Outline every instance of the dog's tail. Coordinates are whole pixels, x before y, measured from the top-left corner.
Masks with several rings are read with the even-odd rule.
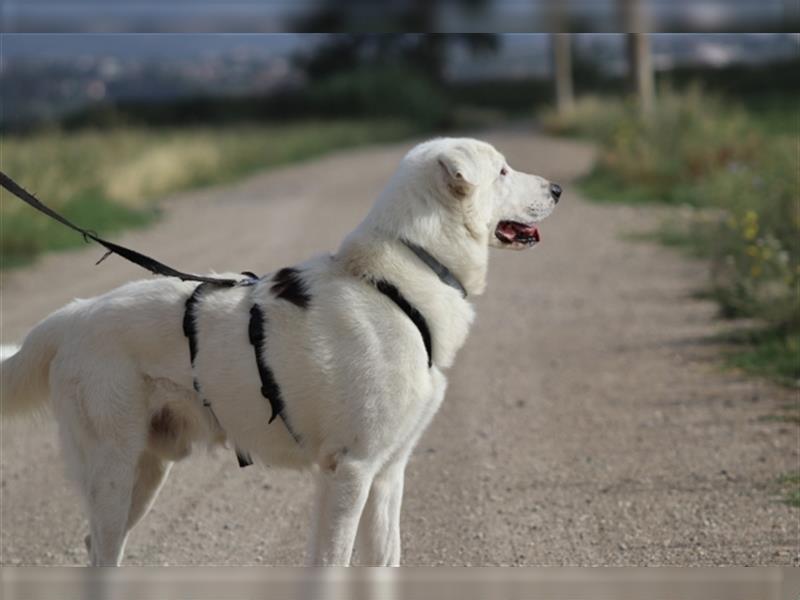
[[[0,366],[0,414],[10,416],[28,413],[43,409],[49,395],[49,366],[61,341],[62,333],[61,315],[55,313],[38,324],[27,336],[19,349],[3,345]]]

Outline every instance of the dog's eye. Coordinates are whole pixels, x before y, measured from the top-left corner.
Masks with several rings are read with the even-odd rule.
[[[503,167],[500,172],[501,177],[502,176],[506,176],[508,172],[506,168],[504,167]]]

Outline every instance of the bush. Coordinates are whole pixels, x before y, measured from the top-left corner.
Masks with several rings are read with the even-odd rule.
[[[726,316],[758,316],[780,330],[800,330],[800,302],[797,295],[800,285],[800,216],[797,204],[797,146],[794,140],[776,138],[763,145],[751,162],[730,164],[727,168],[714,173],[696,189],[696,194],[711,205],[722,209],[723,215],[717,226],[707,232],[713,250],[714,264],[712,275],[713,292]]]
[[[695,185],[711,173],[733,162],[748,160],[755,155],[759,139],[743,111],[727,104],[721,99],[702,94],[696,87],[683,94],[665,91],[659,96],[658,109],[647,119],[641,118],[633,104],[609,99],[587,99],[579,101],[573,113],[562,117],[551,113],[544,118],[545,127],[551,131],[585,136],[600,141],[602,148],[596,169],[617,187],[637,189],[639,198],[668,202],[703,202],[683,188]]]
[[[599,142],[599,156],[595,170],[582,184],[589,197],[637,202],[656,201],[693,206],[692,218],[684,221],[683,230],[676,230],[673,222],[662,231],[661,239],[688,246],[695,253],[712,258],[710,290],[725,317],[755,317],[767,325],[764,333],[748,338],[754,349],[743,352],[734,364],[796,380],[800,377],[798,342],[800,331],[800,208],[798,204],[798,146],[796,137],[774,133],[774,128],[764,127],[760,117],[721,99],[702,94],[696,87],[682,94],[661,92],[655,112],[643,119],[631,104],[607,99],[581,99],[569,115],[545,114],[543,121],[548,131],[587,136]],[[797,123],[794,111],[785,114],[784,122]]]
[[[447,125],[448,103],[445,97],[434,84],[417,73],[400,67],[375,68],[366,67],[335,74],[311,84],[305,93],[305,100],[308,104],[308,110],[313,114],[332,116],[400,117],[412,119],[423,127],[431,127]]]
[[[553,134],[586,137],[600,142],[604,144],[608,144],[619,127],[634,114],[632,106],[618,99],[594,96],[585,96],[576,101],[573,110],[562,115],[554,109],[546,109],[541,115],[541,121],[545,130]]]

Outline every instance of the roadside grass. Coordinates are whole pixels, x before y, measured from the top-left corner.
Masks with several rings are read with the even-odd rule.
[[[677,248],[694,258],[706,258],[710,256],[711,250],[705,240],[695,234],[690,227],[670,219],[666,220],[654,230],[642,232],[633,232],[625,235],[624,240],[633,241],[656,242],[664,246]],[[709,296],[707,291],[704,296]]]
[[[729,366],[740,369],[746,372],[767,376],[788,386],[795,386],[800,376],[798,364],[798,355],[800,355],[800,336],[796,333],[789,333],[772,328],[763,328],[751,331],[740,331],[725,337],[722,341],[740,346],[740,348],[726,353],[726,361]],[[796,415],[794,420],[800,423],[800,415]]]
[[[800,415],[792,414],[769,414],[761,416],[758,420],[762,422],[768,422],[791,423],[796,425],[800,425]]]
[[[778,488],[778,493],[786,504],[800,508],[800,471],[793,473],[786,473],[777,478],[776,484]]]
[[[664,89],[659,97],[657,110],[646,119],[639,115],[634,105],[618,99],[589,98],[578,101],[574,112],[564,116],[551,112],[543,114],[543,124],[550,132],[581,136],[598,142],[600,151],[595,169],[579,183],[586,196],[598,202],[655,203],[673,207],[659,229],[627,238],[654,240],[710,260],[710,278],[705,295],[717,302],[722,317],[755,319],[764,324],[759,331],[743,330],[726,362],[731,366],[764,375],[790,385],[800,384],[800,211],[798,169],[798,123],[797,98],[750,98],[746,106],[690,88],[680,94]]]
[[[594,201],[602,203],[613,203],[636,204],[656,202],[670,203],[670,199],[659,190],[653,190],[641,185],[628,184],[612,171],[595,167],[590,173],[580,180],[579,185],[582,193]]]
[[[154,128],[134,126],[105,129],[57,130],[41,131],[28,135],[3,135],[0,169],[42,200],[82,226],[104,235],[151,223],[158,215],[156,200],[171,193],[192,188],[231,181],[257,170],[312,158],[333,150],[403,139],[421,133],[420,128],[408,120],[373,119],[368,120],[307,121],[284,124],[243,124],[209,127],[176,127]],[[42,252],[68,248],[84,243],[81,236],[31,209],[3,191],[0,212],[2,227],[0,245],[1,267],[11,268],[30,263]]]
[[[23,266],[30,263],[37,255],[45,251],[53,251],[71,248],[84,242],[80,234],[47,217],[29,209],[23,212],[16,211],[8,215],[0,214],[2,226],[1,263],[3,268],[11,268]],[[92,231],[108,235],[127,228],[141,227],[153,221],[158,215],[155,207],[138,209],[115,203],[95,193],[89,192],[77,195],[62,203],[59,209],[67,219]],[[7,193],[5,202],[15,201]]]

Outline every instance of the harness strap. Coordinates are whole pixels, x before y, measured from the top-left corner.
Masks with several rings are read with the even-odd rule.
[[[388,298],[400,308],[409,318],[417,328],[422,338],[428,360],[428,367],[432,368],[432,336],[427,321],[421,312],[405,298],[395,285],[385,280],[371,280],[377,290]],[[467,298],[467,291],[458,278],[442,263],[422,247],[402,237],[401,242],[417,256],[426,266],[432,270],[443,283],[457,290],[463,298]]]
[[[212,284],[205,282],[198,285],[186,301],[183,322],[183,331],[188,340],[190,355],[190,361],[192,369],[192,376],[193,388],[201,397],[203,406],[208,410],[210,416],[214,422],[221,430],[223,429],[219,420],[212,408],[211,404],[208,399],[203,396],[200,386],[194,371],[194,365],[198,350],[197,332],[195,316],[195,310],[202,296]],[[236,447],[235,451],[238,463],[241,468],[254,464],[248,453]]]
[[[183,332],[188,339],[193,377],[193,388],[202,397],[200,386],[194,372],[194,364],[198,349],[195,315],[196,306],[209,285],[228,288],[240,285],[254,285],[259,278],[252,272],[242,272],[248,278],[243,280],[203,276],[182,272],[141,253],[101,238],[94,232],[76,225],[57,212],[46,205],[0,170],[0,185],[15,196],[30,206],[75,231],[81,233],[86,241],[93,240],[106,248],[107,252],[97,261],[97,265],[113,253],[157,275],[179,278],[184,281],[196,281],[200,283],[186,301],[183,322]],[[299,444],[301,439],[289,426],[283,413],[283,401],[277,384],[262,355],[264,317],[260,309],[255,305],[251,311],[251,319],[249,331],[251,342],[255,348],[257,365],[262,382],[261,392],[270,402],[273,412],[269,422],[273,421],[276,415],[280,415],[290,433]],[[236,453],[240,468],[252,464],[252,460],[247,452],[236,448]],[[223,429],[208,400],[203,397],[202,402],[209,412],[216,425]]]
[[[176,277],[184,281],[196,281],[200,283],[187,300],[183,322],[184,335],[188,338],[192,368],[198,351],[195,317],[195,307],[209,284],[228,288],[240,285],[252,285],[259,279],[249,271],[244,273],[249,279],[241,280],[203,276],[182,272],[141,253],[101,238],[94,232],[78,226],[47,206],[0,170],[0,185],[28,205],[70,228],[82,234],[85,240],[92,240],[107,248],[107,253],[97,261],[97,265],[113,253],[157,275]],[[284,415],[284,405],[280,389],[263,355],[264,327],[266,320],[260,307],[253,304],[249,326],[250,341],[254,348],[258,371],[262,382],[261,393],[270,402],[272,413],[269,424],[279,415],[293,438],[300,444],[300,438],[291,428]],[[401,293],[396,286],[384,280],[372,281],[378,291],[385,295],[403,311],[419,330],[427,353],[429,369],[432,365],[432,339],[426,319]],[[403,243],[436,274],[443,283],[459,291],[463,298],[467,296],[466,289],[450,270],[423,248],[403,238]],[[236,448],[236,453],[241,467],[252,464],[249,454]],[[207,399],[203,399],[203,404],[209,411],[216,424],[221,426]],[[193,388],[201,395],[199,383],[193,373]]]
[[[263,311],[258,304],[253,304],[250,311],[249,332],[249,340],[254,349],[256,364],[261,382],[261,394],[270,404],[272,413],[268,423],[272,423],[279,415],[289,433],[299,445],[302,439],[291,427],[284,413],[285,406],[280,388],[271,369],[266,361],[264,354],[265,328],[267,321]]]
[[[399,307],[409,318],[417,328],[422,338],[427,355],[428,363],[428,367],[432,368],[432,337],[426,320],[419,310],[410,303],[402,294],[396,286],[384,280],[377,280],[372,282],[376,289],[387,297]]]
[[[273,373],[265,361],[263,352],[265,317],[260,307],[254,303],[250,310],[249,333],[249,340],[254,349],[258,373],[262,384],[260,392],[270,403],[272,412],[268,423],[272,423],[277,416],[283,412],[284,404],[280,390],[275,381]]]
[[[183,322],[183,331],[188,340],[190,352],[190,361],[193,368],[198,349],[195,318],[195,307],[202,295],[208,287],[208,283],[202,283],[195,288],[193,292],[186,301]],[[195,390],[199,392],[199,384],[193,374],[193,386]]]

